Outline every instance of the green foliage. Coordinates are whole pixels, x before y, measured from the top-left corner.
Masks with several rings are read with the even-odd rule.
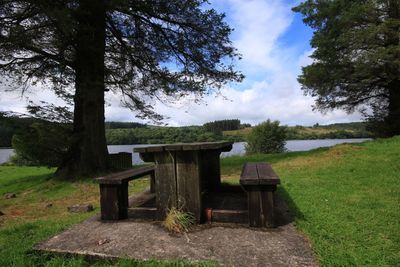
[[[105,128],[108,129],[118,129],[135,128],[144,128],[148,126],[145,124],[134,122],[118,122],[112,121],[110,122],[105,122]]]
[[[248,142],[246,146],[246,154],[261,153],[276,153],[283,152],[285,148],[286,131],[286,127],[279,125],[279,121],[275,121],[271,122],[268,118],[268,120],[252,128],[251,132],[248,136]]]
[[[28,128],[30,124],[34,121],[34,119],[26,117],[21,117],[16,114],[8,112],[0,112],[0,147],[11,147],[12,136],[13,136],[16,131],[23,131]]]
[[[232,61],[240,57],[229,38],[232,29],[224,20],[224,15],[219,13],[203,0],[185,0],[153,1],[114,1],[99,2],[87,1],[75,2],[63,1],[59,5],[50,0],[41,1],[2,1],[0,8],[2,16],[0,20],[1,36],[0,40],[1,74],[8,77],[16,86],[41,81],[52,82],[54,91],[58,96],[71,101],[86,101],[85,97],[92,98],[90,94],[83,94],[78,98],[73,98],[74,92],[70,90],[75,84],[80,68],[85,68],[83,79],[93,80],[89,73],[98,67],[104,71],[105,75],[99,75],[93,85],[85,87],[88,92],[94,86],[101,86],[106,89],[118,91],[125,96],[121,100],[125,106],[137,111],[139,116],[161,119],[147,102],[149,98],[160,99],[160,95],[165,94],[176,98],[191,93],[203,94],[211,87],[217,88],[226,82],[243,80],[243,75],[234,70]],[[85,65],[84,57],[100,59],[104,66]],[[89,100],[98,105],[95,98]],[[172,63],[170,69],[166,63]],[[80,87],[75,86],[75,93]],[[103,101],[99,97],[101,106]]]
[[[49,84],[57,96],[74,105],[74,124],[69,152],[58,170],[58,175],[69,177],[98,173],[107,169],[104,115],[104,91],[119,92],[121,102],[125,107],[135,111],[138,117],[159,120],[164,117],[154,111],[148,100],[176,100],[186,95],[195,95],[198,99],[211,90],[217,90],[227,82],[240,82],[245,77],[234,68],[233,64],[240,56],[230,40],[231,27],[224,21],[225,16],[214,9],[205,0],[133,1],[61,1],[45,0],[41,1],[0,1],[0,74],[9,87],[26,89],[26,87],[40,82]]]
[[[368,130],[369,123],[361,122],[354,122],[350,123],[341,123],[326,125],[322,125],[316,124],[311,127],[302,126],[298,125],[294,126],[288,126],[287,129],[286,140],[299,140],[322,139],[335,139],[358,138],[371,138],[376,137],[376,134]],[[247,141],[248,136],[251,131],[251,128],[246,128],[233,131],[226,131],[223,133],[224,139],[228,139],[231,141],[240,142]]]
[[[222,133],[222,131],[232,130],[236,130],[240,128],[241,127],[240,120],[238,119],[233,119],[229,120],[222,120],[205,123],[203,126],[204,127],[206,131],[212,132],[221,135]]]
[[[70,140],[71,132],[71,126],[67,124],[55,123],[43,121],[41,122],[38,121],[31,124],[25,131],[21,131],[14,135],[12,141],[12,145],[16,153],[16,157],[12,158],[12,161],[17,164],[40,165],[55,167],[59,165],[67,151]]]
[[[383,1],[379,0],[354,0],[350,1],[336,0],[327,1],[307,0],[297,6],[293,10],[304,15],[304,22],[315,30],[310,44],[314,49],[311,56],[314,60],[311,65],[304,67],[298,80],[306,94],[316,97],[316,108],[322,111],[337,108],[351,112],[358,107],[366,117],[373,121],[375,131],[381,135],[392,136],[400,133],[400,43],[399,39],[400,25],[400,1],[396,0]]]
[[[121,129],[110,129],[106,130],[107,143],[111,145],[136,144],[159,144],[168,143],[191,142],[204,142],[217,141],[222,139],[222,137],[211,132],[206,132],[201,126],[189,126],[187,127],[149,127],[143,128]]]
[[[373,133],[367,130],[367,123],[361,122],[354,122],[352,123],[341,123],[326,125],[322,125],[316,124],[311,127],[297,126],[292,127],[288,127],[287,132],[287,140],[302,140],[325,139],[337,139],[360,138],[372,138],[376,136]]]

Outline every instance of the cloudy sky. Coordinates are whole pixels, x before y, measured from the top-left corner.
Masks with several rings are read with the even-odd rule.
[[[322,114],[312,110],[313,100],[310,96],[304,96],[296,79],[302,67],[312,62],[309,58],[311,51],[309,42],[313,32],[302,23],[300,15],[292,12],[291,8],[301,1],[295,0],[211,0],[211,6],[221,12],[225,13],[228,24],[235,29],[231,37],[234,44],[244,58],[238,62],[237,67],[246,77],[241,84],[230,84],[223,88],[220,95],[214,94],[207,96],[198,105],[190,98],[184,99],[178,103],[170,104],[154,103],[154,109],[161,114],[170,117],[163,122],[171,126],[198,125],[210,121],[224,119],[239,119],[243,122],[256,124],[268,119],[278,120],[287,125],[299,125],[326,124],[338,122],[360,121],[361,117],[357,112],[349,115],[339,110]],[[36,102],[42,100],[54,103],[58,102],[52,92],[39,88],[32,88],[23,96],[17,92],[10,93],[2,91],[0,95],[0,110],[8,111],[24,112],[28,98]],[[139,121],[133,112],[120,106],[120,97],[109,92],[105,95],[107,100],[106,115],[106,121]]]

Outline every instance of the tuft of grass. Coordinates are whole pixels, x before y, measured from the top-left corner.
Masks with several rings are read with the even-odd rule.
[[[183,210],[173,207],[172,208],[168,210],[167,216],[162,224],[168,231],[175,233],[180,233],[187,232],[192,225],[194,224],[195,220],[194,216],[190,213],[186,212],[181,211]]]

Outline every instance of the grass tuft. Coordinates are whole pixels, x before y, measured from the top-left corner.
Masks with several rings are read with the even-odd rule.
[[[193,224],[194,224],[195,220],[194,216],[190,213],[184,212],[178,208],[172,207],[168,212],[166,217],[163,223],[163,226],[169,231],[175,233],[180,233],[187,232]]]

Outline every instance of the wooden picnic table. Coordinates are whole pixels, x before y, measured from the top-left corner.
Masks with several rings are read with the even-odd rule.
[[[218,189],[221,185],[220,170],[220,153],[230,151],[232,147],[233,142],[206,142],[202,143],[186,143],[150,146],[134,148],[134,152],[138,152],[144,162],[155,162],[155,188],[157,212],[157,218],[164,219],[169,207],[176,207],[192,213],[198,222],[201,222],[203,218],[203,197],[207,192]]]

